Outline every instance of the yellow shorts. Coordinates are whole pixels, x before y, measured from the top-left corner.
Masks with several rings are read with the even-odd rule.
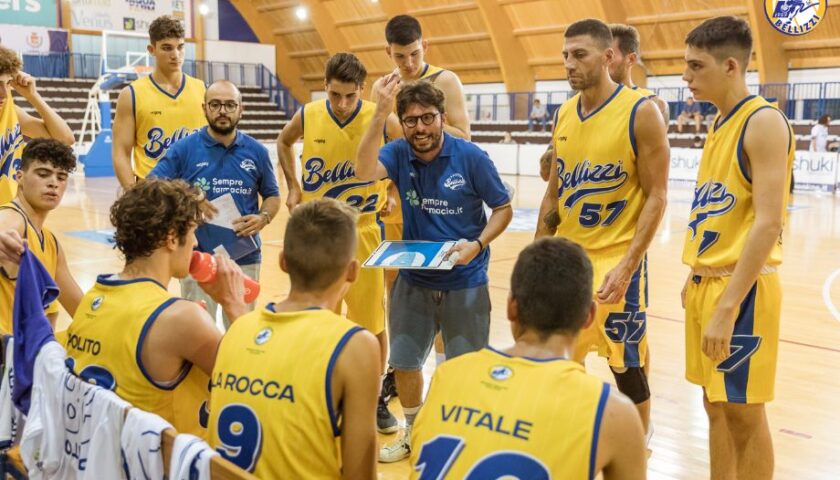
[[[399,223],[384,223],[384,236],[385,240],[403,240],[403,223],[401,222]]]
[[[742,302],[736,321],[730,348],[731,355],[723,362],[715,363],[702,352],[702,342],[703,332],[731,277],[693,277],[686,291],[686,380],[704,387],[709,402],[752,403],[764,403],[773,400],[778,349],[781,303],[781,285],[778,273],[762,274]]]
[[[374,268],[361,268],[358,278],[350,287],[343,299],[347,306],[347,318],[375,334],[381,333],[385,328],[385,309],[384,305],[385,291],[383,270]],[[382,225],[376,221],[376,216],[371,214],[360,217],[357,235],[358,242],[356,259],[361,263],[367,259],[382,241]]]
[[[645,256],[640,266],[633,274],[623,301],[616,304],[598,304],[594,322],[580,333],[575,350],[574,359],[582,363],[589,351],[597,351],[600,356],[607,358],[610,366],[616,368],[643,367],[647,350],[646,323],[646,309],[648,302],[647,277],[647,257]],[[621,254],[591,257],[593,268],[593,293],[599,289],[607,273],[617,265],[624,255],[622,251]]]

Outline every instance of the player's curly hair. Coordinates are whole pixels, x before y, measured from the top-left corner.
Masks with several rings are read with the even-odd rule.
[[[149,34],[150,42],[153,46],[159,41],[171,38],[181,39],[185,38],[185,30],[182,22],[174,17],[166,15],[163,15],[153,20],[149,27]]]
[[[15,75],[22,67],[22,63],[16,52],[6,47],[0,45],[0,75],[9,74]]]
[[[204,197],[199,189],[181,180],[146,179],[140,181],[125,191],[110,208],[110,220],[116,229],[115,238],[116,246],[124,256],[126,263],[149,256],[164,244],[170,234],[177,235],[182,246],[186,241],[186,236],[190,228],[204,223],[200,206]]]
[[[42,138],[34,138],[27,143],[22,152],[20,169],[25,171],[36,161],[47,163],[56,168],[63,170],[68,173],[72,173],[75,169],[77,165],[76,157],[73,152],[72,148],[54,139]]]

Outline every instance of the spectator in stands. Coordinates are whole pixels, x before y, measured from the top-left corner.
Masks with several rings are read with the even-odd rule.
[[[16,52],[0,45],[0,205],[10,202],[15,196],[17,189],[15,174],[19,169],[21,156],[24,144],[24,137],[33,138],[52,138],[66,145],[73,145],[74,141],[73,132],[64,120],[48,105],[37,91],[35,79],[22,71],[22,63]],[[40,118],[31,115],[15,104],[12,95],[13,91],[20,95],[35,111]]]
[[[827,147],[828,143],[828,128],[831,118],[829,115],[822,115],[813,127],[811,131],[811,140],[809,150],[816,152],[824,152],[828,151]]]
[[[533,124],[538,122],[542,122],[542,131],[545,131],[547,123],[547,114],[546,107],[542,105],[539,99],[535,99],[529,116],[528,127],[529,131],[533,131]]]
[[[683,133],[683,125],[692,118],[695,124],[695,132],[699,133],[701,129],[701,121],[702,117],[700,104],[695,102],[694,97],[688,97],[682,111],[677,118],[677,129],[679,133]]]
[[[691,148],[701,149],[705,146],[703,140],[700,136],[696,136],[693,138],[693,142]]]
[[[189,136],[175,143],[151,171],[149,176],[173,179],[182,179],[203,189],[208,199],[213,200],[230,193],[241,216],[232,222],[236,235],[242,238],[252,236],[259,248],[259,232],[270,223],[279,210],[280,202],[278,182],[267,149],[255,139],[237,130],[242,113],[241,93],[234,84],[226,80],[217,80],[206,91],[203,107],[208,125],[202,128],[198,134]],[[219,305],[190,277],[183,277],[181,281],[182,294],[184,298],[206,302],[210,315],[215,318]],[[235,260],[246,275],[257,280],[260,272],[261,256],[260,248]],[[231,319],[223,311],[223,318],[226,328],[230,326]],[[248,309],[253,309],[252,303]]]
[[[511,133],[506,131],[506,133],[505,131],[503,137],[499,142],[499,143],[504,144],[517,144],[517,141],[512,138]]]

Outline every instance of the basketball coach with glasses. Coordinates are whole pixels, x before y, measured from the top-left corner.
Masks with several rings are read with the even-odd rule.
[[[202,189],[209,201],[230,193],[241,216],[233,221],[234,230],[239,237],[256,236],[255,240],[260,246],[258,233],[269,224],[279,210],[280,202],[278,182],[267,149],[255,139],[237,129],[242,113],[241,93],[234,84],[226,80],[218,80],[206,90],[203,108],[208,124],[197,133],[174,143],[148,176],[172,179],[182,179]],[[209,313],[215,318],[218,306],[198,285],[190,276],[181,280],[182,296],[187,299],[204,301],[207,305]],[[260,272],[261,253],[260,248],[236,260],[245,275],[257,280]],[[226,329],[231,325],[227,315],[222,315]]]
[[[410,428],[422,402],[423,382],[422,367],[431,349],[436,330],[440,329],[443,335],[447,359],[483,348],[488,343],[490,311],[488,281],[489,243],[502,233],[512,218],[511,199],[488,155],[473,143],[447,134],[443,129],[446,118],[444,93],[428,81],[402,85],[398,77],[391,75],[377,83],[378,102],[375,117],[360,144],[356,162],[356,174],[359,179],[371,181],[389,178],[398,187],[404,219],[403,240],[444,241],[466,239],[451,249],[451,254],[458,253],[453,270],[401,270],[389,299],[390,356],[389,363],[395,370],[400,402],[405,413],[407,432],[400,440],[380,450],[380,462],[393,462],[408,457]],[[379,149],[382,131],[395,99],[405,138],[391,142]],[[493,209],[489,219],[484,215],[483,202]]]

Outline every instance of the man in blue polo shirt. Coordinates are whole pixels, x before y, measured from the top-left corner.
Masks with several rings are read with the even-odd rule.
[[[394,444],[383,447],[380,453],[380,462],[393,462],[406,458],[410,452],[410,428],[422,403],[423,382],[422,367],[431,349],[436,330],[442,331],[447,359],[484,348],[489,338],[490,306],[488,282],[489,243],[504,231],[512,217],[511,199],[488,155],[473,143],[444,133],[443,126],[446,119],[444,93],[433,84],[422,81],[401,86],[398,77],[391,75],[377,83],[378,104],[376,114],[360,144],[355,166],[356,176],[367,181],[390,178],[399,190],[404,220],[403,240],[445,241],[466,239],[451,249],[450,257],[457,252],[456,266],[451,271],[431,270],[402,270],[391,292],[389,313],[390,341],[390,365],[394,368],[397,387],[407,426],[405,435]],[[395,99],[405,138],[394,141],[379,149],[381,134]],[[493,210],[488,221],[483,207],[485,203]]]
[[[165,178],[185,180],[203,189],[209,201],[230,193],[242,216],[234,221],[235,232],[239,237],[255,236],[258,247],[260,243],[258,233],[272,221],[280,206],[279,189],[273,166],[266,148],[253,138],[236,129],[242,115],[241,93],[234,84],[224,79],[212,84],[206,91],[203,107],[208,123],[198,134],[189,136],[173,144],[163,159],[159,161],[149,175]],[[190,276],[181,280],[182,297],[206,302],[210,314],[215,317],[218,306],[198,285]],[[237,260],[244,274],[258,280],[262,254],[259,249]],[[229,319],[223,315],[223,319],[226,329],[230,324]]]

